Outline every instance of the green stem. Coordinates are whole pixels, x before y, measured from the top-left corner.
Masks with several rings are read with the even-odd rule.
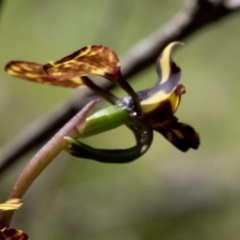
[[[99,133],[113,129],[122,125],[125,124],[131,120],[131,117],[128,111],[118,106],[114,105],[99,111],[87,118],[86,123],[84,130],[78,138],[82,138],[95,135]]]
[[[69,143],[64,138],[65,136],[69,136],[75,139],[81,132],[85,125],[86,119],[87,117],[95,106],[99,100],[94,100],[88,104],[73,118],[58,132],[56,133],[54,137],[47,142],[44,146],[33,158],[27,165],[23,171],[20,175],[13,188],[10,194],[9,198],[22,198],[24,194],[33,182],[40,174],[52,161],[60,152],[67,147]],[[14,211],[6,211],[2,213],[0,224],[0,229],[4,228],[9,226],[14,213]]]

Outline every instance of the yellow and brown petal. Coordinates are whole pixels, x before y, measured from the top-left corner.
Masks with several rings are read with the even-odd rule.
[[[117,98],[113,98],[109,93],[100,88],[92,82],[87,76],[92,74],[102,76],[120,86],[133,98],[133,110],[140,115],[141,111],[140,103],[136,93],[128,83],[122,76],[120,70],[120,62],[115,52],[108,48],[103,46],[96,46],[94,45],[85,47],[55,62],[51,61],[50,63],[43,65],[37,63],[24,61],[12,61],[7,64],[5,68],[6,72],[11,75],[17,77],[31,81],[48,85],[52,85],[66,87],[75,88],[88,87],[103,97],[108,101],[115,103]]]
[[[85,87],[85,84],[82,82],[80,77],[78,77],[62,81],[59,81],[47,75],[45,71],[43,69],[43,65],[37,63],[24,61],[11,61],[6,65],[5,70],[8,74],[13,76],[16,77],[43,84],[50,85],[66,87],[73,88]]]
[[[58,61],[49,63],[44,65],[32,62],[24,61],[11,61],[6,65],[5,70],[8,74],[16,77],[43,84],[67,87],[76,88],[83,87],[87,86],[82,82],[81,76],[85,76],[91,74],[99,75],[107,78],[117,83],[122,81],[122,77],[120,71],[120,63],[118,58],[116,54],[110,49],[106,47],[102,46],[96,46],[94,45],[85,47],[65,57]]]
[[[92,74],[101,76],[113,82],[117,85],[121,86],[131,97],[133,101],[133,107],[134,111],[141,115],[141,110],[140,103],[136,93],[128,83],[123,77],[120,70],[120,62],[115,52],[108,47],[92,45],[83,48],[55,62],[51,61],[51,62],[43,66],[43,68],[50,77],[55,79],[59,81],[59,82],[64,81],[78,77],[83,77]]]
[[[119,79],[120,73],[120,63],[118,58],[116,54],[110,49],[106,47],[102,46],[98,46],[92,45],[94,46],[88,46],[81,49],[65,57],[60,60],[55,62],[51,62],[47,64],[43,67],[47,74],[51,77],[56,79],[60,81],[70,79],[75,77],[84,76],[91,74],[99,75],[114,81]]]
[[[17,230],[13,228],[4,228],[0,230],[0,240],[27,240],[28,238],[27,234],[20,230]]]

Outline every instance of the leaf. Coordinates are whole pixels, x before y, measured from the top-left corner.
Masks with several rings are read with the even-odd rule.
[[[43,65],[37,63],[24,61],[11,61],[6,65],[5,70],[8,74],[16,77],[43,84],[50,85],[66,87],[74,88],[85,87],[85,86],[81,80],[81,78],[76,78],[68,80],[63,81],[59,81],[53,78],[49,77],[43,69]]]

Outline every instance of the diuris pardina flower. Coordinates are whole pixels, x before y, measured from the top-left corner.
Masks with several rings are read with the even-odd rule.
[[[0,240],[27,240],[28,238],[28,237],[23,231],[14,229],[15,228],[4,228],[0,230]],[[4,203],[0,204],[0,212],[3,211],[15,210],[22,206],[22,201],[19,199],[10,199]]]
[[[74,88],[88,87],[100,95],[112,104],[118,106],[127,113],[131,121],[124,120],[121,124],[127,125],[133,132],[135,136],[137,144],[135,147],[122,150],[109,150],[95,149],[72,139],[68,139],[70,143],[69,151],[72,155],[85,158],[94,159],[103,162],[113,162],[122,163],[131,161],[144,154],[151,144],[152,140],[152,131],[154,130],[160,133],[177,148],[185,152],[190,148],[197,149],[199,145],[199,136],[192,127],[184,123],[178,122],[178,120],[174,115],[179,105],[182,93],[185,93],[185,87],[179,83],[181,74],[181,70],[171,58],[172,49],[177,45],[182,44],[179,42],[173,42],[168,45],[159,56],[156,62],[156,68],[158,76],[158,80],[154,87],[136,93],[121,74],[120,62],[116,54],[109,48],[102,46],[91,46],[85,47],[61,59],[61,60],[43,65],[31,62],[21,61],[13,61],[7,64],[6,69],[7,73],[13,76],[44,84]],[[129,95],[121,99],[102,89],[89,79],[89,74],[99,75],[111,81],[126,91]],[[105,112],[101,115],[111,114]],[[106,126],[106,129],[111,129],[111,127]],[[120,121],[116,118],[112,117],[116,121]]]

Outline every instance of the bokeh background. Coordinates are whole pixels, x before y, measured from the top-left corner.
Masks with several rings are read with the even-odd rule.
[[[240,231],[240,120],[239,94],[240,84],[240,17],[238,13],[205,28],[187,39],[184,46],[177,49],[174,53],[174,59],[181,66],[183,73],[181,82],[187,87],[187,94],[183,96],[177,115],[181,121],[192,124],[201,136],[200,150],[183,153],[177,150],[160,135],[155,133],[153,144],[148,152],[135,162],[124,165],[110,165],[74,158],[63,151],[30,188],[24,198],[24,205],[14,216],[13,226],[27,232],[31,239],[57,240],[66,239],[101,240],[158,240],[239,239]],[[43,63],[60,58],[90,44],[101,44],[111,47],[121,57],[132,46],[141,39],[147,36],[173,17],[186,2],[182,0],[123,0],[119,1],[109,0],[73,0],[69,1],[59,0],[7,0],[0,17],[0,85],[0,143],[2,147],[20,132],[47,113],[53,108],[76,94],[81,94],[81,90],[72,90],[36,84],[10,77],[4,73],[4,66],[9,60],[20,59]],[[84,140],[89,144],[98,147],[112,148],[130,146],[134,142],[130,132],[125,127]],[[7,172],[0,177],[0,201],[5,200],[14,182],[25,165],[41,146],[38,146]],[[134,77],[130,83],[137,91],[152,86],[156,80],[156,73],[153,65]],[[125,96],[121,90],[115,89],[114,92],[120,96]]]

